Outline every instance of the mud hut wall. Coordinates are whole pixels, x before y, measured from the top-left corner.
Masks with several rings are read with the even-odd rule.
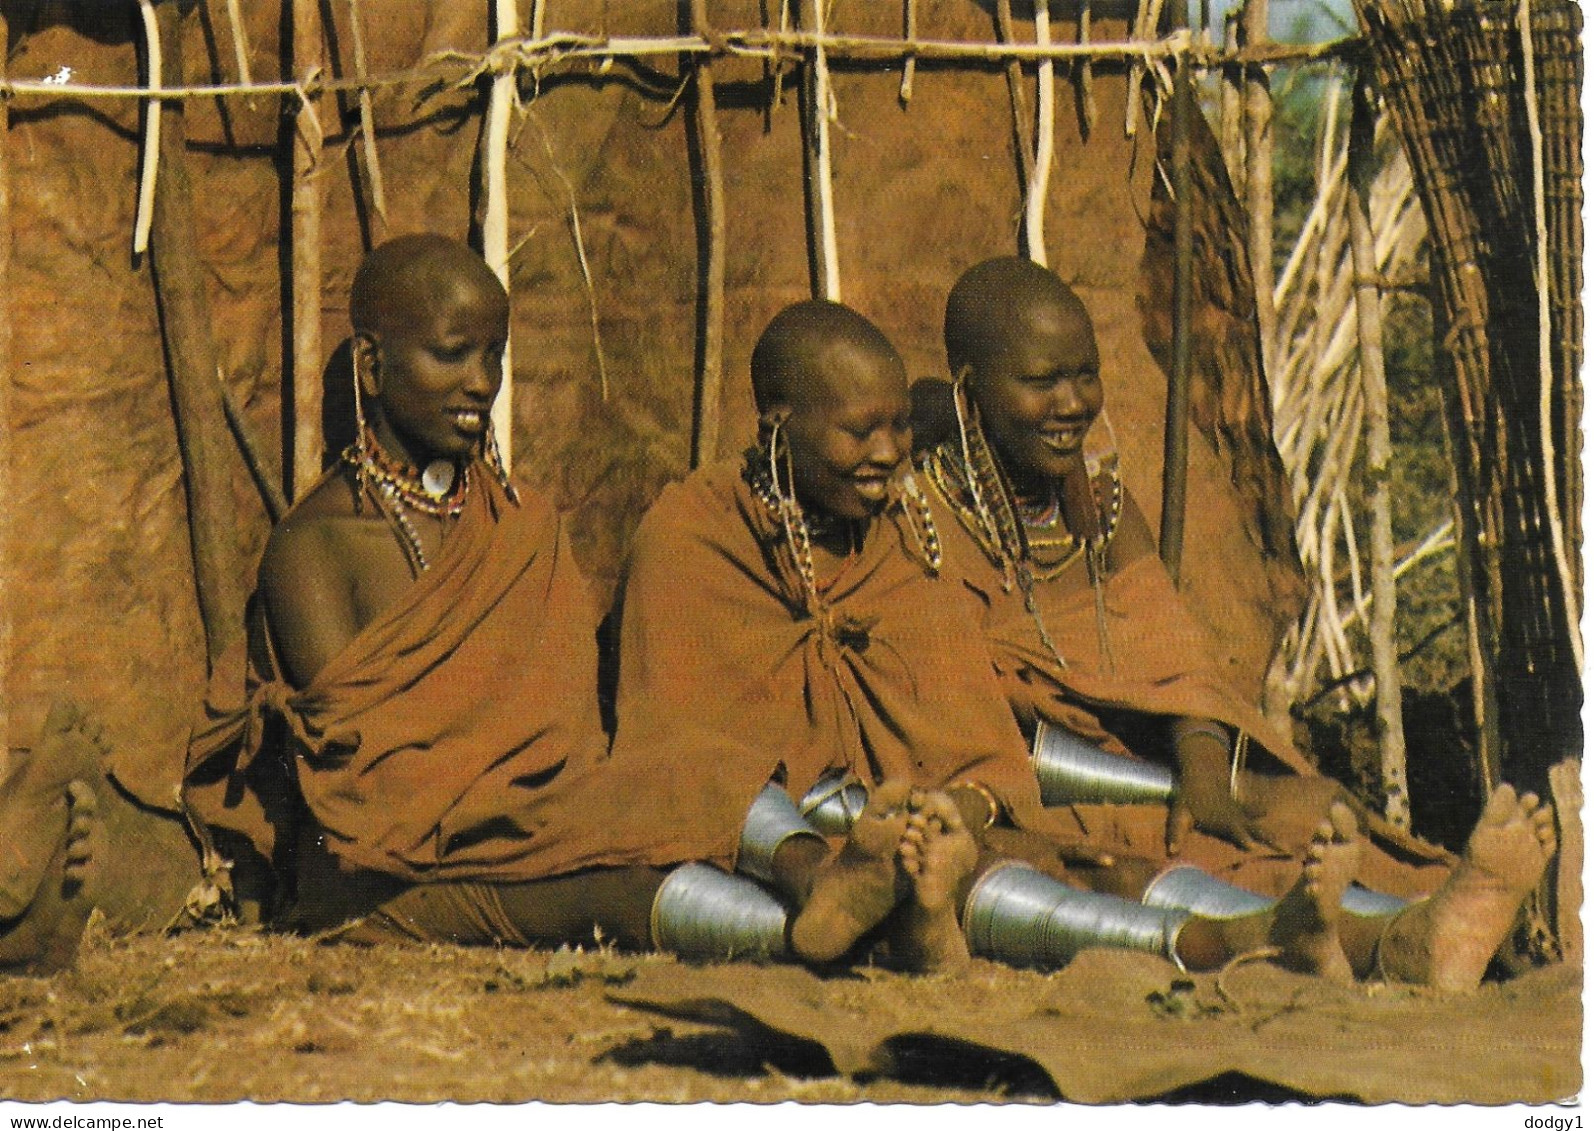
[[[17,535],[7,599],[15,602],[14,736],[34,734],[51,699],[65,692],[91,704],[108,725],[122,782],[150,804],[167,804],[204,676],[177,450],[148,265],[129,258],[139,130],[137,101],[29,98],[12,104],[14,261],[4,293],[17,327],[13,378]],[[671,99],[681,79],[676,58],[521,77],[528,110],[512,131],[510,183],[517,479],[551,493],[574,514],[578,555],[604,598],[636,521],[661,485],[687,471],[699,278],[688,112]],[[1022,204],[1002,71],[920,63],[912,103],[898,103],[899,69],[835,63],[837,110],[835,183],[843,295],[886,329],[916,376],[945,374],[939,323],[944,296],[959,271],[985,256],[1015,251]],[[1131,489],[1157,522],[1165,380],[1147,346],[1137,302],[1152,172],[1151,134],[1123,137],[1124,74],[1097,64],[1098,127],[1082,137],[1065,68],[1059,68],[1058,156],[1047,222],[1050,262],[1079,288],[1098,325],[1112,411]],[[278,99],[263,96],[187,102],[190,165],[224,378],[267,448],[281,451],[286,257]],[[738,451],[753,426],[747,364],[758,328],[785,303],[809,294],[795,70],[788,64],[783,102],[772,108],[762,60],[744,59],[716,68],[728,194],[726,370],[722,454]],[[477,87],[429,92],[423,81],[377,90],[374,103],[389,211],[386,225],[369,210],[358,175],[355,99],[326,98],[323,337],[329,349],[347,334],[346,293],[366,242],[414,229],[469,233],[482,100]],[[1262,568],[1215,450],[1195,436],[1186,587],[1241,681],[1254,688],[1275,636]],[[75,82],[137,83],[136,34],[126,14],[98,5],[44,7],[11,3],[12,77],[40,77],[71,66]],[[486,5],[431,2],[363,7],[369,73],[403,72],[446,50],[478,55],[487,45]],[[677,4],[549,0],[547,29],[632,35],[675,34]],[[184,21],[186,71],[197,80],[236,80],[224,0],[210,0]],[[990,13],[969,0],[919,0],[922,36],[990,41]],[[280,10],[246,4],[251,63],[258,81],[283,74]],[[256,560],[268,526],[240,460],[233,481],[243,559]],[[835,30],[896,36],[901,14],[894,5],[838,3]],[[332,72],[354,73],[346,4],[327,5]],[[715,26],[760,26],[760,3],[711,4]],[[590,292],[576,251],[576,220],[591,275]],[[607,401],[599,392],[598,348],[610,381]],[[1098,40],[1126,34],[1097,16]]]

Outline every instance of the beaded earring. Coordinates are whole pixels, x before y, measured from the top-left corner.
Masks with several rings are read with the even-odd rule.
[[[972,509],[987,551],[1002,568],[1004,589],[1009,592],[1016,586],[1023,595],[1025,607],[1035,625],[1042,644],[1061,669],[1068,669],[1068,663],[1050,635],[1034,592],[1034,575],[1027,557],[1027,544],[1013,504],[1013,494],[984,435],[977,408],[966,388],[970,367],[965,366],[954,379],[954,407],[958,423],[963,465],[963,484],[968,490]]]
[[[351,345],[350,358],[352,378],[352,402],[354,417],[354,437],[341,456],[354,470],[356,479],[355,510],[357,514],[362,513],[367,496],[372,486],[370,471],[373,466],[369,445],[370,435],[364,411],[358,344],[357,340]]]
[[[923,560],[931,573],[938,573],[943,562],[942,543],[934,520],[929,501],[914,475],[910,472],[900,478],[900,488],[904,519]]]
[[[1017,570],[1025,555],[1024,540],[1007,485],[985,437],[978,410],[967,388],[970,368],[965,365],[954,380],[953,395],[964,473],[964,484],[968,490],[972,509],[988,547],[1002,566],[1005,588],[1010,592],[1017,580]]]
[[[811,533],[803,511],[795,493],[795,484],[789,443],[782,445],[780,431],[784,421],[777,416],[770,424],[766,448],[762,454],[766,460],[773,507],[780,522],[804,592],[805,603],[811,611],[818,609],[819,597],[813,562]],[[783,467],[786,474],[786,487],[782,486],[780,473]]]
[[[497,440],[495,428],[490,418],[483,442],[483,459],[494,475],[510,502],[518,506],[519,502],[518,492],[511,481],[508,471],[503,461]]]

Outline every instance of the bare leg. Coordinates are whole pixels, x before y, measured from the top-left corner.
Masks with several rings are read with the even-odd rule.
[[[956,805],[943,792],[924,794],[912,811],[898,851],[903,870],[912,879],[913,893],[898,911],[891,942],[893,953],[915,971],[926,972],[956,969],[969,961],[968,947],[958,919],[959,898],[980,854],[975,840],[966,827]]]
[[[642,866],[592,870],[551,879],[498,884],[472,883],[439,883],[410,886],[385,901],[374,911],[326,935],[326,940],[364,945],[395,941],[446,942],[464,945],[528,945],[591,944],[598,936],[628,950],[648,950],[652,945],[649,928],[650,908],[667,872]]]
[[[63,787],[64,829],[25,909],[8,923],[0,923],[0,969],[31,974],[50,973],[72,965],[93,903],[92,881],[98,866],[95,843],[100,827],[95,793],[88,783],[74,780]]]
[[[1509,933],[1524,899],[1538,883],[1556,848],[1553,812],[1532,793],[1517,795],[1509,785],[1500,785],[1490,797],[1458,864],[1436,894],[1397,914],[1379,946],[1379,967],[1389,979],[1427,985],[1446,990],[1465,990],[1477,987],[1492,956]]]
[[[897,851],[908,825],[910,789],[905,782],[889,781],[877,787],[842,849],[816,869],[802,906],[791,927],[791,944],[797,956],[808,962],[830,962],[844,955],[863,935],[883,921],[906,895],[911,883],[898,867]],[[777,853],[777,871],[782,862]]]
[[[1354,978],[1338,937],[1339,904],[1359,865],[1360,841],[1355,813],[1347,806],[1336,801],[1315,832],[1307,848],[1304,870],[1296,885],[1270,909],[1234,919],[1192,919],[1179,938],[1181,959],[1192,969],[1210,969],[1238,955],[1267,948],[1277,949],[1276,961],[1287,968],[1318,975],[1340,983],[1350,983]]]
[[[0,788],[0,919],[16,919],[31,905],[68,831],[67,787],[69,782],[98,782],[102,773],[103,738],[76,706],[61,700],[52,707],[37,745]]]

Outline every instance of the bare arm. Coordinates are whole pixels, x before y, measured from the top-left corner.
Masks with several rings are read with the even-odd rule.
[[[259,580],[266,616],[286,678],[293,687],[302,690],[357,635],[359,624],[353,577],[338,546],[334,525],[324,518],[290,518],[272,532],[260,568]]]

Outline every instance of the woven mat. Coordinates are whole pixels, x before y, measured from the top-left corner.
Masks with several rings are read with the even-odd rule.
[[[643,968],[636,980],[609,993],[611,1000],[650,1012],[794,1040],[823,1050],[838,1073],[851,1076],[903,1076],[908,1060],[932,1054],[1028,1061],[1048,1077],[1063,1100],[1106,1104],[1156,1097],[1231,1074],[1304,1096],[1376,1103],[1541,1103],[1571,1096],[1580,1090],[1581,970],[1562,964],[1460,996],[1384,986],[1341,988],[1261,963],[1241,964],[1222,975],[1184,976],[1154,957],[1092,950],[1056,974],[1044,975],[980,963],[961,975],[911,978],[874,970],[825,978],[794,966],[671,966]]]

